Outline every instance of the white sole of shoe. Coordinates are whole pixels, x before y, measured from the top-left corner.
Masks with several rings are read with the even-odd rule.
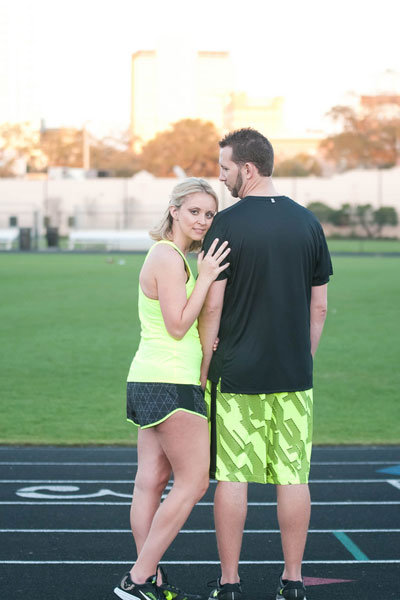
[[[126,592],[117,587],[115,589],[114,587],[114,592],[117,596],[123,600],[132,600],[137,597],[132,595]]]
[[[276,596],[276,600],[285,600],[285,598],[279,594]],[[305,596],[303,600],[307,600]]]

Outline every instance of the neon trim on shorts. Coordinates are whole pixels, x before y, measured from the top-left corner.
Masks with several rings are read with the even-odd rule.
[[[200,413],[186,409],[182,408],[178,408],[173,411],[169,413],[164,417],[158,421],[155,422],[144,426],[141,426],[132,420],[128,418],[127,417],[127,421],[131,423],[135,426],[141,429],[146,429],[157,425],[163,422],[171,416],[177,412],[180,411],[197,416],[201,417],[207,420],[207,416],[205,415],[201,415]]]

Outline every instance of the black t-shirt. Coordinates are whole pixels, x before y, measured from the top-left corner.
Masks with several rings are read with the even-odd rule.
[[[322,226],[312,213],[286,196],[263,197],[259,196],[248,196],[217,214],[204,241],[204,250],[208,251],[213,240],[218,237],[221,243],[227,240],[231,249],[228,259],[230,266],[218,277],[227,281],[219,333],[220,342],[210,365],[209,380],[216,382],[221,378],[221,391],[248,394],[300,391],[313,387],[312,372],[313,365],[310,347],[310,310],[311,288],[328,282],[333,270]]]

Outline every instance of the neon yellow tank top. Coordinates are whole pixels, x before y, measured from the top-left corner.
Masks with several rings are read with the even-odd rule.
[[[150,299],[143,293],[139,282],[138,301],[138,308],[141,327],[141,337],[138,349],[132,361],[128,376],[127,381],[148,382],[158,382],[200,385],[200,369],[202,357],[202,351],[197,326],[197,319],[181,340],[174,339],[166,329],[158,299]],[[183,258],[189,277],[186,286],[187,298],[191,294],[195,285],[195,280],[185,256],[173,242],[166,240],[161,240],[151,247],[145,259],[157,244],[164,243],[171,245]]]

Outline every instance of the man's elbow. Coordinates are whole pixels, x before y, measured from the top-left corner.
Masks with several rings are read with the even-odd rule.
[[[213,300],[206,302],[203,306],[201,313],[202,317],[213,317],[220,314],[222,310],[222,303],[217,301],[211,301]]]
[[[321,322],[325,322],[327,315],[327,305],[326,303],[322,303],[314,306],[311,306],[311,316],[312,320],[316,320]]]

